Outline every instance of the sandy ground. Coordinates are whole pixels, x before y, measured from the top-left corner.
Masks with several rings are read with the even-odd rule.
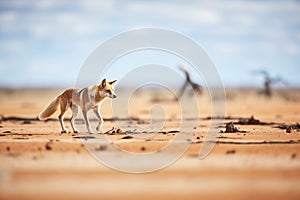
[[[142,92],[136,94],[129,103],[122,97],[126,97],[126,89],[117,91],[119,97],[112,105],[110,99],[104,103],[101,112],[106,120],[103,127],[104,133],[113,127],[122,129],[123,133],[107,134],[96,134],[92,137],[86,133],[82,121],[78,120],[77,125],[83,131],[79,134],[60,134],[60,126],[54,115],[53,120],[45,122],[34,119],[61,90],[44,90],[38,89],[9,90],[1,89],[0,94],[0,112],[1,116],[0,131],[0,199],[101,199],[208,199],[300,199],[300,131],[295,127],[291,134],[286,132],[286,125],[295,125],[300,122],[300,90],[277,91],[271,99],[258,95],[254,89],[227,89],[226,113],[227,119],[217,127],[216,131],[225,131],[225,123],[232,121],[240,132],[232,133],[221,133],[209,143],[216,144],[205,158],[199,159],[199,153],[207,143],[207,131],[212,121],[206,118],[212,116],[211,102],[208,95],[204,94],[198,98],[199,116],[193,116],[195,109],[188,106],[179,107],[178,102],[170,101],[171,96],[160,91]],[[181,157],[162,169],[147,173],[125,173],[111,168],[95,159],[95,154],[122,162],[125,158],[111,150],[137,155],[160,155],[174,142],[177,146],[166,153],[168,158],[175,157],[183,144],[187,149]],[[261,122],[257,124],[238,123],[242,117],[245,123],[252,115]],[[140,166],[140,162],[126,161],[125,165],[130,169]],[[117,112],[128,105],[130,117]],[[192,105],[192,99],[186,95],[182,101],[187,105]],[[164,114],[161,114],[162,110],[151,110],[153,105],[162,105]],[[148,166],[156,166],[156,159],[150,160]],[[191,135],[191,138],[181,139],[181,135]],[[70,124],[66,121],[67,128],[71,131]],[[96,123],[92,118],[94,128]]]

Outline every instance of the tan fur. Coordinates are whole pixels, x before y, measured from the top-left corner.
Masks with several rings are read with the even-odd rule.
[[[103,123],[102,117],[99,111],[101,103],[104,100],[108,97],[111,98],[116,98],[116,95],[114,93],[114,88],[113,84],[117,81],[106,82],[106,79],[103,79],[99,85],[93,85],[89,87],[81,89],[75,89],[71,88],[64,91],[61,95],[57,96],[55,100],[51,102],[49,106],[43,111],[39,115],[39,120],[45,120],[52,116],[58,109],[60,106],[60,115],[58,116],[62,129],[61,133],[66,133],[67,131],[64,124],[63,119],[65,113],[70,107],[72,110],[72,116],[70,120],[73,132],[77,133],[78,132],[75,127],[74,122],[79,113],[79,108],[82,110],[83,116],[85,120],[87,129],[89,133],[93,133],[92,132],[87,114],[88,111],[92,109],[99,121],[99,123],[96,129],[99,131]]]
[[[59,102],[57,98],[55,98],[47,108],[39,114],[38,118],[40,119],[38,120],[45,120],[49,118],[49,117],[55,113],[58,108],[59,104]]]

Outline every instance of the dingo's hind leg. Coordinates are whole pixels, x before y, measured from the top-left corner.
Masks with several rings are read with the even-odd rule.
[[[70,105],[72,106],[70,106],[72,110],[72,116],[70,120],[72,128],[74,133],[79,133],[79,132],[75,127],[75,123],[74,125],[75,120],[79,114],[79,107],[77,105],[73,104]]]
[[[58,116],[62,130],[61,133],[67,133],[67,129],[66,128],[63,121],[64,115],[68,108],[68,102],[61,100],[60,99],[60,104],[61,112],[59,116]]]

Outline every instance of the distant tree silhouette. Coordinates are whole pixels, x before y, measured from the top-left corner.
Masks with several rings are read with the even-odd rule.
[[[203,93],[202,92],[202,88],[201,85],[200,85],[196,83],[191,80],[190,74],[187,70],[183,65],[180,65],[179,68],[184,72],[186,79],[185,83],[184,84],[181,88],[177,96],[176,98],[175,96],[175,100],[179,99],[183,96],[184,92],[186,89],[188,85],[192,85],[191,86],[193,90],[194,91],[199,94]]]
[[[271,97],[272,95],[272,90],[271,86],[276,83],[280,83],[280,82],[286,85],[287,85],[287,81],[286,83],[282,78],[278,77],[272,78],[274,77],[271,77],[267,71],[263,70],[259,70],[254,72],[257,74],[259,74],[264,76],[264,89],[258,93],[262,94],[266,95],[264,96]]]

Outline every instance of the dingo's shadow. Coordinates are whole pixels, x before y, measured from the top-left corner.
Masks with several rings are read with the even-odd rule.
[[[94,136],[73,136],[74,139],[86,139],[84,140],[91,139],[96,139],[96,137]]]

